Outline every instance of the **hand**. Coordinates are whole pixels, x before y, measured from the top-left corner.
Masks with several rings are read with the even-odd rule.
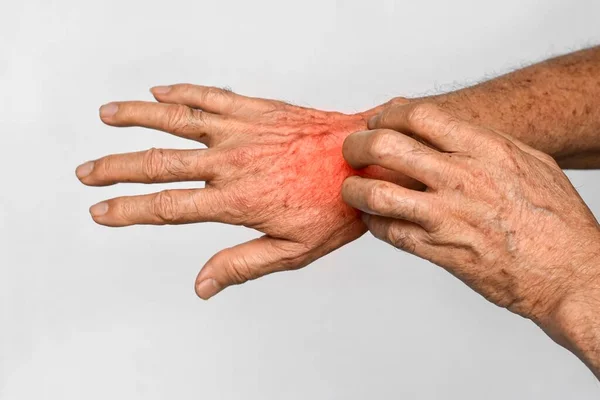
[[[102,107],[100,112],[103,122],[115,126],[141,126],[160,130],[208,145],[208,149],[186,150],[153,149],[135,153],[110,155],[78,167],[77,176],[86,185],[101,186],[124,182],[152,183],[184,181],[206,181],[205,189],[169,190],[149,195],[116,198],[94,205],[90,211],[96,223],[109,226],[122,226],[138,224],[176,224],[212,221],[251,227],[267,234],[260,238],[219,252],[208,261],[197,278],[196,293],[205,300],[230,285],[241,283],[276,271],[297,269],[362,235],[366,230],[356,211],[342,202],[340,194],[343,179],[355,173],[342,158],[341,145],[348,134],[366,128],[366,118],[374,114],[378,109],[362,114],[348,115],[298,107],[277,101],[244,97],[225,90],[189,85],[153,88],[153,93],[158,102],[129,102],[111,103]],[[363,172],[404,185],[414,185],[418,183],[397,174],[373,168]]]
[[[492,302],[530,319],[551,331],[557,309],[566,300],[599,283],[600,233],[597,221],[556,163],[551,157],[505,135],[466,123],[428,103],[389,107],[369,122],[370,131],[355,133],[347,137],[343,146],[344,157],[353,168],[358,169],[368,166],[379,166],[400,172],[427,185],[426,191],[411,190],[388,182],[357,176],[348,177],[343,184],[342,197],[348,204],[362,211],[365,222],[373,235],[411,253],[440,265]]]

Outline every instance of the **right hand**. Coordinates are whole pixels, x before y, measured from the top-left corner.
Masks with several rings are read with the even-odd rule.
[[[347,178],[343,186],[343,198],[347,203],[363,212],[369,229],[373,235],[395,246],[440,265],[492,302],[536,322],[550,331],[557,325],[556,316],[563,305],[598,288],[600,284],[600,229],[597,221],[557,164],[552,158],[506,135],[465,122],[429,103],[389,107],[369,122],[370,131],[353,133],[345,139],[343,150],[345,158],[353,168],[382,166],[427,184],[426,192],[412,190],[381,180],[356,176]]]

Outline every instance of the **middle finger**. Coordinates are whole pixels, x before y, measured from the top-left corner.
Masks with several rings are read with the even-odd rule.
[[[78,167],[76,173],[81,182],[90,186],[105,186],[123,182],[142,183],[161,183],[185,181],[210,181],[217,175],[216,169],[219,164],[217,154],[213,149],[180,150],[160,149],[153,148],[148,150],[139,152],[110,155],[97,160],[88,162]]]

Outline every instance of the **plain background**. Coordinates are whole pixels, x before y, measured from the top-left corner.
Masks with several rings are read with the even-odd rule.
[[[303,105],[355,113],[399,95],[411,96],[448,90],[554,55],[597,43],[600,39],[600,4],[597,0],[423,1],[238,0],[218,1],[188,0],[154,1],[0,0],[0,398],[4,400],[39,399],[490,399],[598,399],[600,386],[590,372],[573,356],[552,342],[532,324],[490,304],[441,270],[367,236],[298,272],[278,274],[228,290],[206,303],[196,298],[192,287],[199,268],[216,251],[256,236],[251,230],[215,224],[169,227],[104,228],[94,224],[86,211],[91,204],[113,196],[154,191],[160,188],[128,185],[97,189],[78,184],[73,171],[80,162],[112,153],[159,147],[190,147],[194,144],[152,130],[110,128],[99,123],[98,106],[111,100],[150,99],[149,86],[181,82],[226,86],[244,94],[282,99]],[[599,172],[569,172],[570,177],[597,216],[600,211]]]

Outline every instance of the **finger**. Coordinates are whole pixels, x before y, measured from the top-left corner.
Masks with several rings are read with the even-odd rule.
[[[392,129],[407,134],[412,134],[424,140],[442,151],[451,152],[466,151],[471,148],[473,144],[481,140],[485,133],[473,126],[453,116],[435,105],[427,103],[412,103],[407,105],[395,105],[387,108],[370,120],[368,125],[370,129]]]
[[[355,169],[361,169],[367,166],[375,165],[400,172],[431,187],[437,187],[443,179],[443,175],[451,165],[449,159],[443,156],[437,151],[401,133],[386,129],[381,129],[354,133],[345,138],[342,149],[344,158]]]
[[[431,246],[429,243],[429,234],[420,226],[411,222],[375,215],[363,214],[362,218],[373,236],[390,244],[397,248],[426,259],[428,259],[431,251]]]
[[[304,246],[290,241],[264,236],[263,237],[223,250],[213,256],[202,269],[196,280],[195,289],[198,296],[206,300],[229,286],[243,283],[274,272],[297,269],[305,266],[308,262]]]
[[[433,228],[436,222],[432,204],[432,196],[428,193],[407,189],[389,182],[353,176],[344,181],[342,187],[342,198],[349,205],[366,213],[410,221],[428,229]]]
[[[111,126],[126,127],[136,126],[154,129],[170,133],[177,136],[197,141],[209,145],[221,140],[235,128],[235,123],[231,120],[224,117],[201,111],[192,109],[184,105],[134,101],[128,102],[115,102],[104,105],[100,110],[100,116],[103,122]]]
[[[84,164],[77,168],[76,173],[81,182],[90,186],[105,186],[123,182],[142,183],[161,183],[185,181],[207,181],[213,179],[217,174],[218,160],[213,151],[208,149],[187,150],[153,149],[139,152],[110,155]]]
[[[392,129],[418,136],[441,150],[451,152],[466,152],[481,148],[488,154],[498,153],[498,149],[505,151],[508,144],[513,144],[521,150],[552,166],[556,163],[552,157],[531,147],[515,138],[502,132],[478,127],[455,117],[433,104],[421,103],[413,103],[409,105],[398,104],[386,108],[379,114],[370,119],[368,125],[370,129]]]
[[[193,108],[202,110],[217,114],[244,115],[272,111],[281,102],[243,96],[235,93],[229,90],[211,87],[187,84],[176,84],[169,86],[161,86],[152,88],[151,91],[154,96],[159,102],[166,103],[183,104]]]
[[[142,224],[156,225],[192,223],[199,222],[213,222],[236,223],[229,218],[227,208],[219,191],[211,188],[199,189],[167,190],[152,194],[114,198],[95,205],[90,208],[90,212],[94,221],[102,225],[118,227]]]

